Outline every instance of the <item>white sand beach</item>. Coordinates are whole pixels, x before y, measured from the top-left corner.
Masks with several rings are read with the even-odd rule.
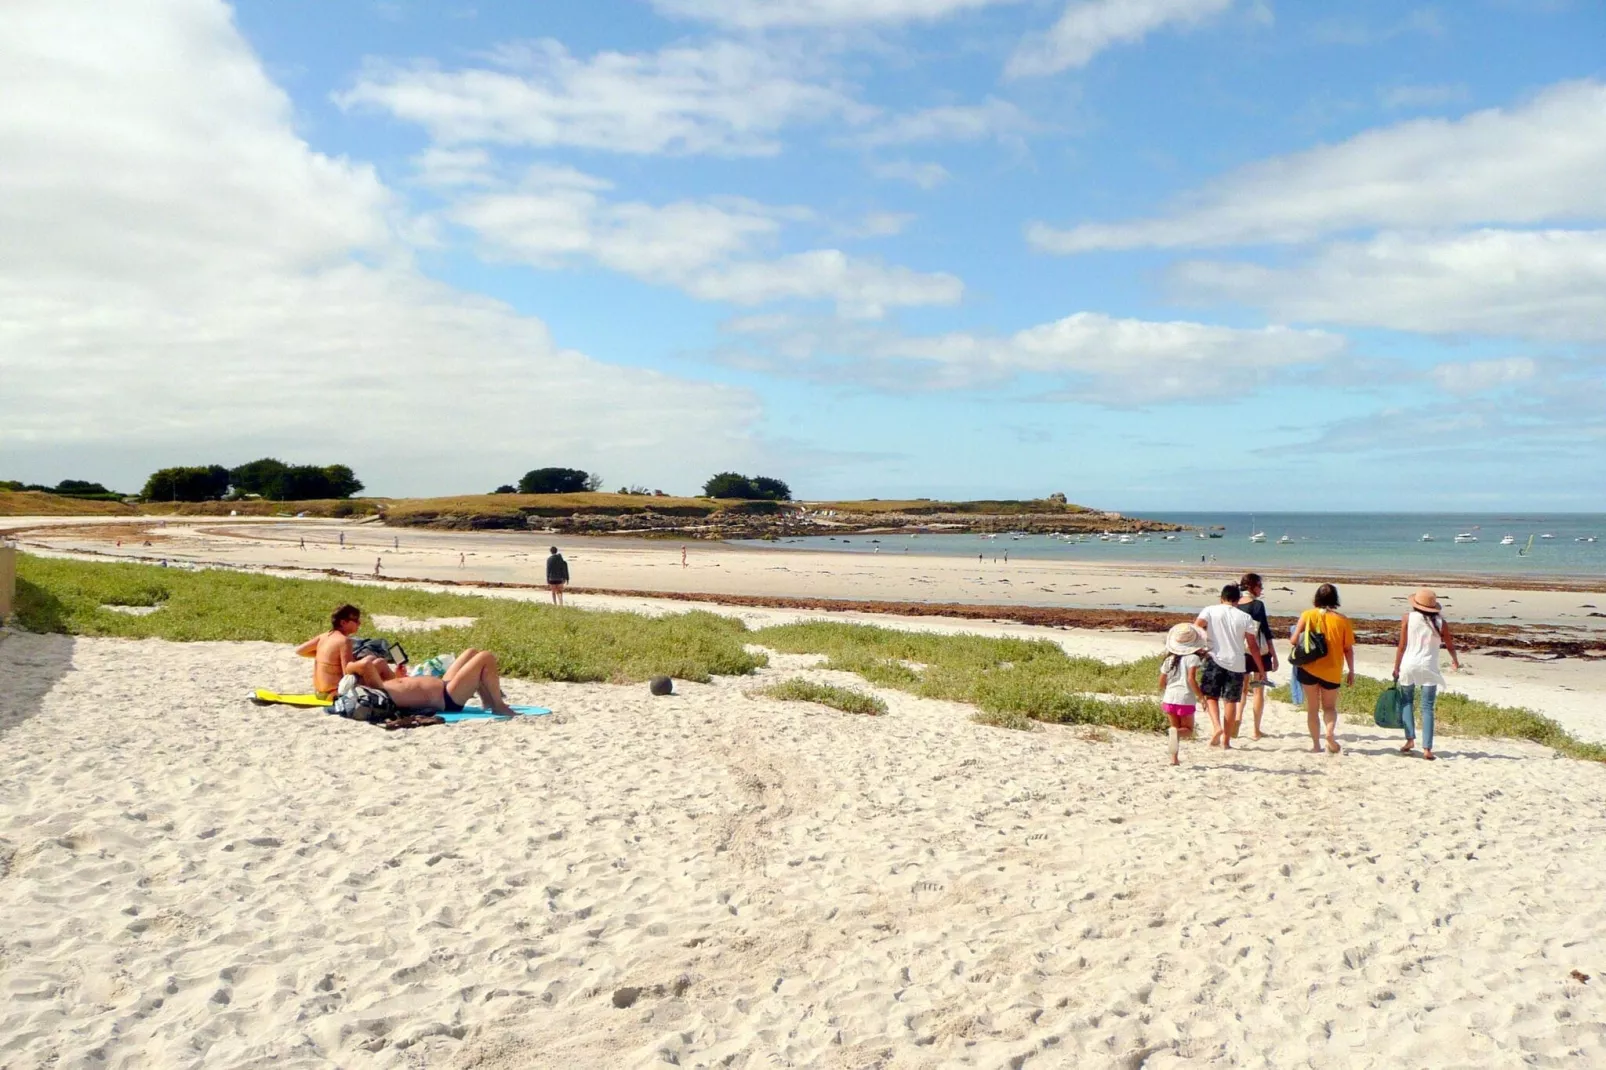
[[[10,632],[0,639],[0,894],[0,1064],[9,1067],[1200,1067],[1590,1066],[1606,1063],[1606,769],[1521,743],[1447,741],[1438,764],[1403,759],[1371,726],[1345,725],[1341,757],[1306,754],[1300,715],[1274,705],[1269,739],[1226,754],[1193,744],[1173,771],[1156,738],[1057,727],[1017,733],[972,724],[968,708],[881,690],[890,712],[879,719],[750,696],[764,679],[794,675],[866,686],[791,656],[753,677],[678,686],[679,696],[654,700],[643,686],[509,684],[511,699],[553,707],[554,717],[390,732],[312,712],[250,706],[240,698],[250,686],[300,686],[307,663],[269,644],[88,640]]]

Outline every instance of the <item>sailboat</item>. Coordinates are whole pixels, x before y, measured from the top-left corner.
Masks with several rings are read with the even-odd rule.
[[[1288,545],[1293,543],[1295,541],[1286,533],[1281,536],[1277,542],[1277,545]]]
[[[1265,543],[1267,538],[1263,531],[1257,529],[1253,515],[1251,524],[1252,532],[1249,538],[1250,543]]]
[[[1517,551],[1519,556],[1526,556],[1530,554],[1534,541],[1534,535],[1530,534],[1528,541],[1525,547]]]

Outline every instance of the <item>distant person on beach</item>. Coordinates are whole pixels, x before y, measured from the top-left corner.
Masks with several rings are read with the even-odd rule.
[[[361,627],[361,610],[352,605],[344,603],[332,612],[330,630],[313,637],[296,648],[296,654],[314,658],[313,690],[320,698],[334,695],[344,675],[355,675],[363,684],[378,688],[395,674],[389,663],[376,656],[353,658],[352,637]]]
[[[460,552],[459,559],[459,568],[465,567],[465,563],[466,559],[465,553]]]
[[[1318,587],[1313,600],[1313,608],[1302,613],[1293,636],[1291,660],[1295,657],[1306,632],[1318,632],[1325,638],[1326,652],[1321,657],[1295,664],[1295,675],[1305,691],[1309,733],[1316,753],[1322,751],[1321,720],[1326,722],[1326,749],[1336,755],[1341,749],[1336,739],[1338,694],[1341,679],[1354,685],[1354,632],[1350,621],[1337,611],[1340,604],[1339,595],[1334,584],[1324,583]]]
[[[682,568],[688,567],[687,552],[687,547],[683,545],[680,550]]]
[[[569,569],[566,561],[555,546],[552,546],[546,564],[546,577],[553,604],[563,605],[564,588],[570,578]]]
[[[376,579],[381,575],[381,565],[382,557],[376,557],[376,560],[373,574]]]
[[[1268,615],[1260,596],[1263,590],[1263,580],[1259,574],[1250,571],[1242,577],[1239,584],[1242,595],[1247,596],[1247,601],[1240,601],[1238,608],[1256,622],[1258,630],[1257,642],[1263,665],[1263,671],[1257,674],[1254,679],[1245,681],[1251,693],[1245,697],[1245,704],[1252,707],[1253,739],[1258,740],[1263,737],[1262,724],[1265,702],[1266,674],[1277,669],[1278,663]]]
[[[339,536],[339,545],[343,548],[345,545],[345,533],[340,531]]]
[[[1179,765],[1179,740],[1194,737],[1194,723],[1198,702],[1205,699],[1199,688],[1198,677],[1208,639],[1193,625],[1180,622],[1169,631],[1166,642],[1167,655],[1160,666],[1159,685],[1162,692],[1162,708],[1169,721],[1168,729],[1170,764]]]
[[[1416,697],[1420,694],[1421,701],[1423,758],[1430,761],[1436,760],[1433,752],[1435,708],[1438,690],[1446,685],[1438,664],[1440,647],[1448,652],[1454,669],[1459,672],[1461,666],[1454,641],[1435,592],[1425,586],[1410,596],[1408,612],[1402,617],[1392,678],[1402,689],[1406,700],[1401,711],[1406,737],[1401,753],[1411,753],[1416,743],[1415,720]]]
[[[460,712],[468,699],[478,694],[485,709],[506,716],[513,716],[516,712],[507,704],[500,685],[498,664],[494,653],[470,648],[458,655],[442,677],[424,675],[389,679],[382,684],[382,688],[402,711],[412,713]]]
[[[1249,616],[1238,609],[1241,592],[1237,584],[1228,584],[1222,587],[1219,604],[1202,609],[1193,624],[1205,633],[1208,641],[1209,659],[1199,672],[1199,684],[1212,724],[1211,745],[1230,749],[1232,740],[1237,734],[1247,666],[1252,664],[1256,674],[1264,672],[1257,640],[1257,626]]]

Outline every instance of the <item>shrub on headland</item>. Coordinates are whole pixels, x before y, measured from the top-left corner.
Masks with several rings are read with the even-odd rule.
[[[714,498],[779,501],[792,501],[792,494],[788,485],[781,480],[763,476],[749,478],[736,472],[723,472],[711,477],[703,486],[703,496]]]

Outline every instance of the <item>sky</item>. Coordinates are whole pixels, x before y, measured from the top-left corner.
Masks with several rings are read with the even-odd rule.
[[[1606,5],[1594,0],[1350,0],[590,0],[580,3],[151,0],[136,6],[7,0],[0,21],[0,477],[51,484],[72,477],[135,491],[155,467],[254,460],[351,465],[373,495],[483,493],[537,466],[579,467],[621,485],[693,494],[719,470],[782,478],[800,498],[1047,496],[1120,510],[1601,510],[1606,471]]]

